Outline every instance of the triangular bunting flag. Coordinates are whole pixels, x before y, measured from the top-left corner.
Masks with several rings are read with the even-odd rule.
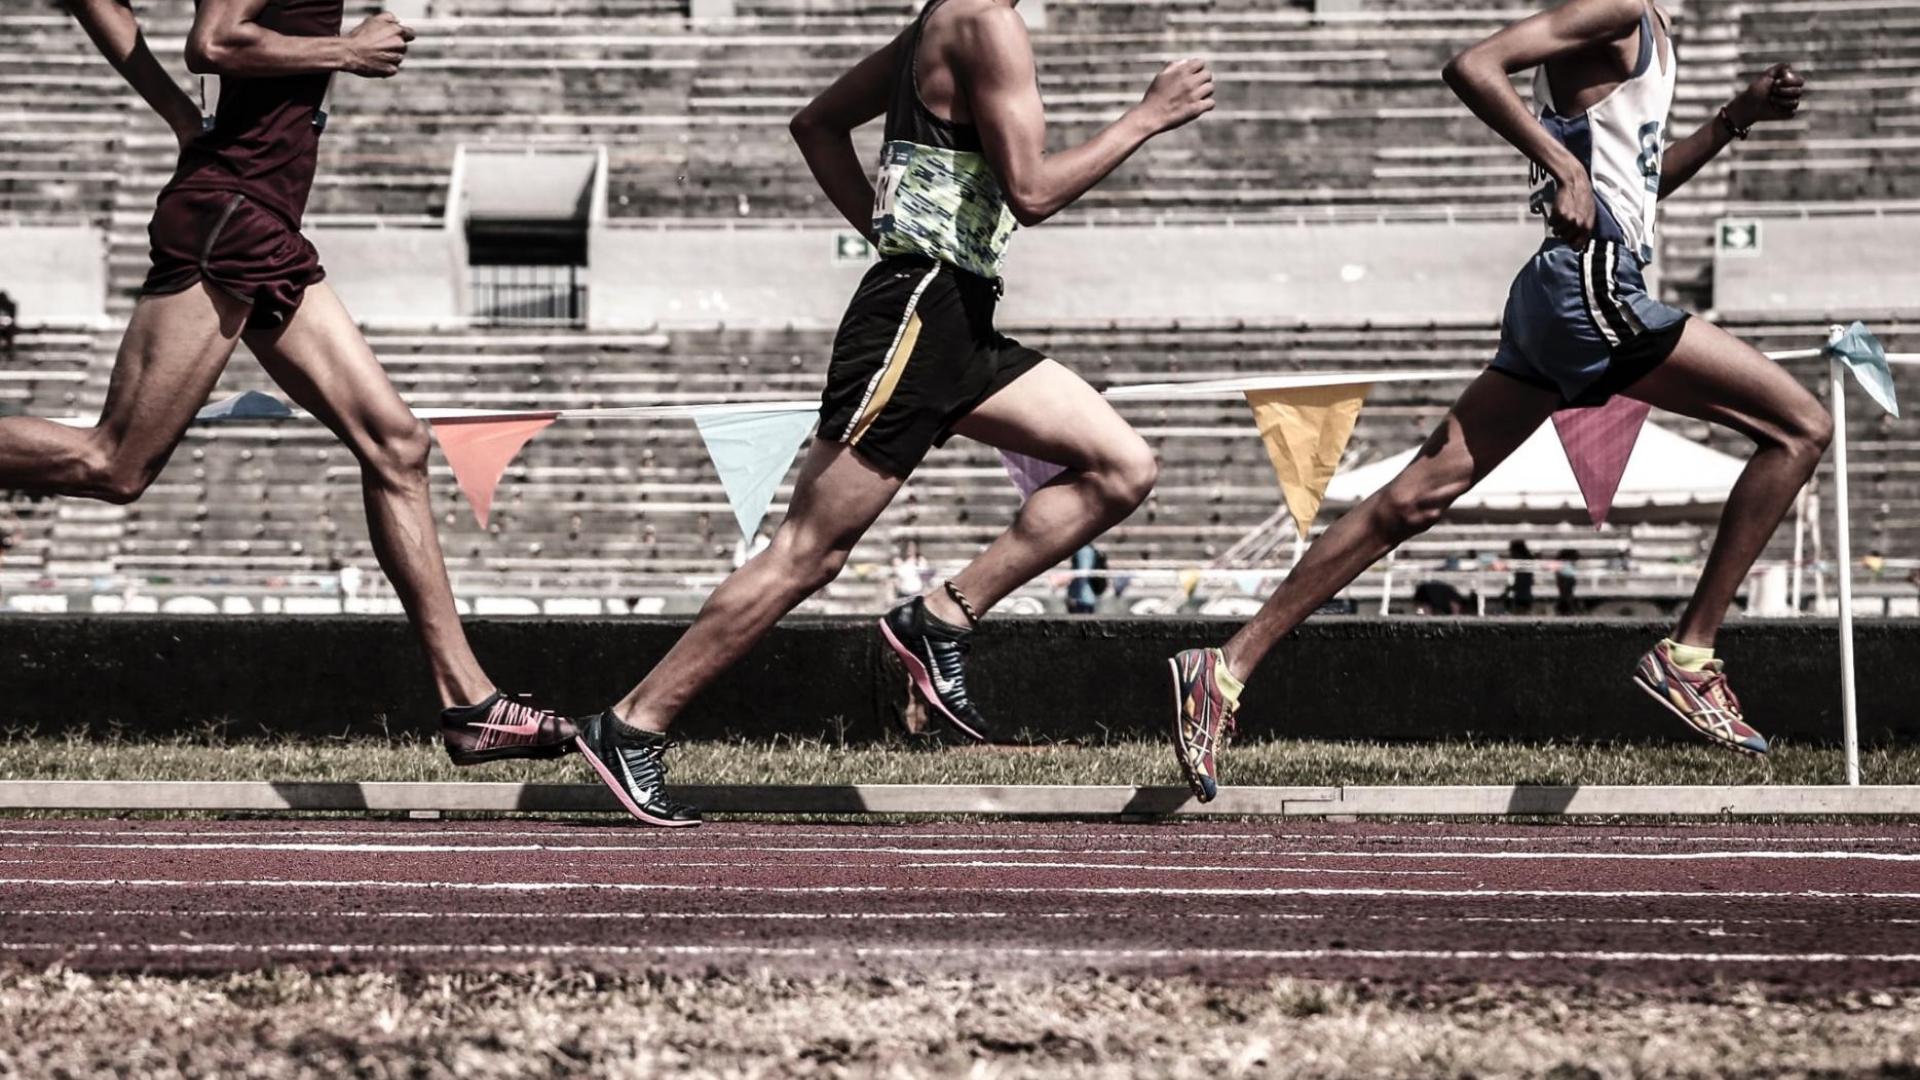
[[[1011,451],[1001,450],[1000,454],[1005,468],[1014,484],[1020,491],[1024,500],[1031,497],[1035,491],[1066,470],[1065,466],[1044,461]]]
[[[195,416],[196,422],[206,422],[230,420],[254,420],[285,419],[293,417],[292,411],[286,404],[271,395],[256,390],[248,390],[228,398],[204,406]]]
[[[1320,507],[1327,485],[1336,471],[1370,384],[1355,384],[1248,392],[1246,396],[1281,486],[1283,495],[1301,536],[1306,538]]]
[[[469,502],[481,527],[486,528],[495,490],[507,467],[525,444],[557,419],[557,413],[502,419],[439,419],[431,421],[431,425],[459,485]]]
[[[1604,525],[1640,432],[1650,411],[1650,405],[1625,397],[1615,397],[1599,407],[1564,409],[1552,414],[1555,428],[1586,504],[1590,520],[1596,529]]]
[[[757,533],[779,485],[800,446],[816,425],[817,414],[811,411],[799,412],[746,411],[701,413],[694,417],[744,537],[752,538]]]
[[[1863,323],[1857,321],[1837,335],[1825,348],[1828,353],[1842,360],[1868,395],[1887,412],[1896,417],[1900,415],[1890,368],[1883,346]]]

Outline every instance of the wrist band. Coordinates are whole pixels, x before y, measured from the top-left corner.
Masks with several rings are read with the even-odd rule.
[[[1735,124],[1731,118],[1727,108],[1723,105],[1718,112],[1718,118],[1725,126],[1730,135],[1734,138],[1744,141],[1748,138],[1751,130],[1751,125],[1744,127]]]

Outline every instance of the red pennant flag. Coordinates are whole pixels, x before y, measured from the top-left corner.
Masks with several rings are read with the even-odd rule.
[[[482,529],[486,527],[495,490],[507,467],[525,444],[557,419],[556,413],[502,419],[488,418],[452,418],[431,420],[432,427],[460,487],[467,498]]]
[[[1596,528],[1604,526],[1640,432],[1650,411],[1649,404],[1617,395],[1603,406],[1560,410],[1553,414],[1554,425],[1588,509],[1590,519]]]

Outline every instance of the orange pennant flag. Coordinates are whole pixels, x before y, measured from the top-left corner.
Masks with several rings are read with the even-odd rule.
[[[1285,500],[1302,538],[1306,538],[1349,440],[1370,384],[1354,384],[1247,392],[1246,396],[1281,486]]]
[[[495,490],[507,467],[527,442],[557,419],[557,413],[501,419],[489,418],[449,418],[432,420],[431,425],[459,485],[469,502],[481,527],[486,528]]]

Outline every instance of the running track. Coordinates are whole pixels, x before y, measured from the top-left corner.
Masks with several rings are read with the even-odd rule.
[[[909,826],[717,824],[680,832],[553,822],[184,821],[13,821],[0,822],[0,963],[81,968],[214,971],[289,963],[323,969],[524,967],[930,974],[982,970],[1189,974],[1230,981],[1289,975],[1428,984],[1488,980],[1688,988],[1722,981],[1837,990],[1920,985],[1920,828],[1907,826],[1581,827],[1281,823],[1132,826],[1059,823],[952,823]]]

